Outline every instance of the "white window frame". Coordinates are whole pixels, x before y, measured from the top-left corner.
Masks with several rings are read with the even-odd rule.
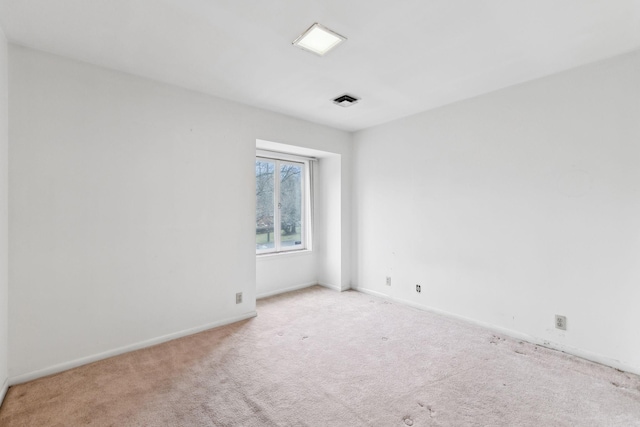
[[[256,256],[269,255],[311,250],[312,196],[312,173],[311,162],[315,159],[282,153],[273,152],[262,150],[256,150],[256,160],[267,160],[275,163],[274,170],[275,174],[274,179],[274,248],[256,249]],[[280,187],[280,165],[283,164],[301,164],[303,167],[303,173],[301,179],[301,197],[302,201],[301,212],[301,245],[289,246],[282,246],[281,241],[281,216],[279,207]]]

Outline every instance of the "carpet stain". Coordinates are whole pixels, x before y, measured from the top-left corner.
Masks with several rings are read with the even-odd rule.
[[[382,337],[383,342],[384,341],[387,341],[389,339],[386,337]]]
[[[517,350],[518,349],[514,350],[515,353],[523,355],[527,355],[525,354],[527,353]]]
[[[308,338],[309,337],[305,335],[305,336],[302,337],[302,340],[304,340]]]
[[[428,410],[429,412],[430,417],[434,417],[435,416],[435,412],[432,407],[431,405],[428,405],[422,402],[419,401],[417,402],[420,407]]]
[[[505,341],[505,339],[497,336],[493,334],[489,341],[492,344],[496,345],[500,343],[501,341]]]
[[[278,332],[277,335],[281,337],[285,334],[282,332]]]
[[[408,426],[412,426],[414,422],[413,421],[410,417],[411,416],[404,416],[403,418],[404,424]]]

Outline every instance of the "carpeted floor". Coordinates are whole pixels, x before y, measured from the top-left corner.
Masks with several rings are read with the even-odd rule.
[[[0,426],[400,426],[640,426],[640,377],[540,347],[499,336],[477,326],[395,304],[354,291],[337,293],[319,286],[259,301],[257,318],[133,352],[11,388],[0,411]]]

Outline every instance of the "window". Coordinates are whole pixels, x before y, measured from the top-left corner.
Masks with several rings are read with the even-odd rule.
[[[283,158],[269,157],[258,155],[255,162],[256,184],[256,254],[273,253],[300,250],[308,248],[309,220],[306,216],[310,210],[309,161],[291,156],[287,156]]]

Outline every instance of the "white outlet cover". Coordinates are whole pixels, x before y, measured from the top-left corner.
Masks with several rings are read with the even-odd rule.
[[[566,318],[565,316],[557,315],[555,317],[555,325],[556,329],[565,330],[566,330],[567,322]]]

